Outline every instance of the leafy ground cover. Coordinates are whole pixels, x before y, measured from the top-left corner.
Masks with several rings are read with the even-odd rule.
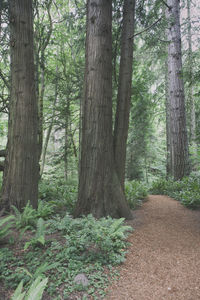
[[[73,219],[72,215],[77,194],[77,186],[76,182],[71,183],[66,187],[62,181],[56,182],[49,186],[45,180],[40,183],[40,198],[37,211],[28,203],[21,214],[14,206],[13,209],[13,216],[0,219],[0,299],[10,300],[15,291],[14,298],[18,300],[30,300],[29,296],[38,289],[39,293],[35,300],[43,299],[47,300],[72,299],[100,299],[105,297],[105,288],[113,279],[117,278],[116,266],[124,262],[126,256],[128,244],[126,240],[128,235],[132,231],[132,227],[126,225],[124,219],[113,219],[109,217],[97,220],[91,215],[81,218]],[[130,206],[133,209],[141,205],[142,199],[147,196],[147,189],[142,183],[134,182],[126,182],[126,195]],[[86,282],[86,284],[74,280],[80,274]]]
[[[162,178],[154,182],[149,192],[153,194],[156,194],[167,195],[179,201],[185,206],[189,208],[195,209],[199,209],[200,207],[200,173],[198,172],[192,172],[189,177],[185,177],[180,181],[173,181],[172,179],[168,180]]]
[[[91,215],[80,219],[73,219],[69,214],[63,217],[57,216],[45,221],[41,218],[37,220],[36,227],[29,228],[24,232],[24,228],[20,235],[20,229],[12,229],[12,232],[7,236],[7,240],[2,239],[0,249],[0,299],[9,299],[21,281],[23,280],[23,284],[26,291],[35,280],[39,278],[44,279],[48,278],[48,282],[43,296],[45,300],[52,299],[74,299],[78,295],[80,299],[89,299],[92,297],[98,299],[104,296],[104,290],[111,277],[115,276],[112,267],[124,261],[127,247],[126,239],[127,235],[133,228],[125,225],[123,219],[116,220],[109,218],[103,218],[97,221]],[[79,274],[84,274],[88,281],[87,286],[75,283],[74,278]],[[32,226],[27,221],[25,226]],[[30,213],[28,217],[30,220]]]

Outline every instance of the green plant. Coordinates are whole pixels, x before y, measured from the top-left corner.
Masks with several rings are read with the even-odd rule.
[[[153,183],[150,192],[156,194],[164,194],[174,198],[175,199],[179,201],[184,205],[189,208],[193,208],[192,209],[200,207],[200,177],[199,173],[194,172],[196,173],[191,173],[189,177],[184,177],[181,181],[177,181],[161,179]]]
[[[56,221],[51,222],[51,228],[59,230],[66,234],[65,236],[67,243],[67,247],[66,251],[71,255],[76,257],[80,256],[80,259],[84,259],[88,262],[93,261],[98,258],[102,263],[111,263],[117,264],[124,260],[125,253],[123,250],[126,246],[125,240],[127,235],[126,233],[133,229],[129,226],[125,226],[123,217],[122,219],[103,218],[97,220],[91,215],[81,218],[77,219],[73,219],[70,215],[66,214],[65,218],[60,218]]]
[[[39,189],[39,199],[44,200],[50,204],[54,205],[54,210],[59,210],[57,211],[63,210],[63,206],[69,213],[72,213],[74,209],[75,204],[77,197],[77,180],[68,180],[67,183],[64,179],[56,178],[52,178],[51,181],[51,185],[49,185],[49,180],[45,179],[44,179],[40,182]]]
[[[27,250],[29,246],[35,247],[40,245],[44,246],[46,241],[45,239],[45,235],[46,227],[43,219],[41,218],[39,218],[37,222],[37,227],[35,235],[30,241],[26,242],[25,247],[24,245],[24,250]]]
[[[129,181],[125,183],[125,192],[127,200],[131,209],[134,209],[141,205],[142,201],[142,200],[146,198],[148,194],[147,193],[147,188],[144,183],[141,183],[137,181]]]
[[[20,282],[11,299],[12,300],[41,300],[42,298],[43,293],[48,281],[48,278],[44,278],[44,279],[39,276],[38,276],[27,291],[22,292],[23,286],[23,281]]]
[[[14,206],[12,206],[12,208],[14,212],[15,216],[16,228],[18,229],[22,229],[26,230],[35,228],[36,226],[37,215],[37,211],[31,207],[30,202],[28,202],[26,206],[24,208],[22,213]]]
[[[55,204],[53,204],[40,200],[38,201],[37,216],[38,217],[42,217],[40,218],[46,219],[51,215],[53,214],[55,206]]]
[[[11,215],[12,216],[8,216],[4,218],[0,219],[0,241],[4,239],[6,236],[10,234],[10,230],[14,223],[14,221],[15,217]]]

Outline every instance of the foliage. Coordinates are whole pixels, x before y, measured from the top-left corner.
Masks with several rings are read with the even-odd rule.
[[[44,200],[54,207],[54,211],[56,210],[60,211],[61,210],[66,210],[70,213],[72,213],[74,208],[77,197],[77,180],[68,180],[67,182],[61,178],[55,178],[55,177],[51,179],[51,184],[49,184],[49,179],[44,179],[40,182],[39,191],[39,199]]]
[[[11,299],[12,300],[38,300],[42,299],[42,297],[43,293],[48,281],[48,278],[46,278],[42,279],[42,278],[38,276],[32,284],[28,290],[29,291],[22,292],[23,286],[23,281],[21,281],[14,293]]]
[[[7,216],[7,217],[0,219],[0,241],[2,241],[5,237],[9,235],[11,231],[10,230],[14,223],[14,218],[15,220],[14,216]]]
[[[12,206],[13,212],[14,210],[15,216],[16,228],[18,229],[22,229],[26,230],[35,228],[36,226],[37,215],[37,211],[31,207],[30,202],[28,202],[26,206],[24,208],[22,213],[14,206]]]
[[[39,218],[37,222],[37,227],[36,232],[34,237],[29,240],[31,241],[26,242],[25,247],[24,245],[24,250],[27,250],[29,246],[35,247],[40,245],[44,246],[46,241],[45,238],[45,232],[46,230],[44,220],[41,218]]]
[[[136,208],[142,204],[142,200],[146,198],[147,196],[147,188],[145,184],[137,181],[127,181],[125,184],[125,190],[126,198],[128,202],[131,209],[135,209]]]
[[[120,219],[104,218],[97,220],[90,215],[79,219],[74,219],[67,213],[65,217],[57,216],[45,222],[48,226],[45,233],[56,238],[50,240],[41,247],[40,244],[31,244],[32,240],[30,240],[30,246],[25,252],[22,245],[20,250],[18,245],[16,250],[18,254],[4,247],[0,253],[0,281],[5,288],[16,288],[22,280],[26,289],[39,276],[43,278],[48,277],[49,279],[46,292],[52,299],[56,299],[58,289],[62,287],[63,298],[69,298],[75,292],[80,293],[80,300],[85,293],[88,297],[92,296],[95,299],[102,299],[105,295],[104,289],[109,282],[111,276],[116,277],[116,273],[112,270],[112,266],[120,263],[124,261],[127,247],[126,237],[132,228],[124,224],[124,219]],[[75,276],[83,272],[88,277],[89,285],[85,287],[76,284],[74,281]],[[35,236],[39,237],[44,234],[43,222],[40,218],[37,222],[38,228]],[[105,269],[109,271],[105,273]]]
[[[52,221],[51,226],[54,230],[57,229],[61,231],[65,234],[67,249],[67,253],[77,257],[81,256],[81,260],[85,259],[84,260],[88,262],[92,261],[97,258],[103,262],[101,263],[108,263],[117,264],[123,261],[125,256],[125,252],[123,250],[126,244],[125,245],[126,232],[132,229],[130,226],[125,226],[123,217],[122,219],[102,218],[97,220],[91,215],[78,219],[73,219],[70,215],[66,214],[66,215],[63,219],[58,218],[56,221]]]
[[[46,219],[54,213],[54,211],[55,205],[50,203],[44,202],[46,201],[39,200],[38,203],[37,213],[37,217],[41,218]]]
[[[184,177],[181,181],[177,181],[162,179],[158,180],[152,184],[152,186],[150,190],[151,193],[156,194],[164,194],[174,198],[178,200],[184,205],[187,207],[192,208],[199,208],[200,206],[200,176],[199,172],[194,172],[188,177]]]

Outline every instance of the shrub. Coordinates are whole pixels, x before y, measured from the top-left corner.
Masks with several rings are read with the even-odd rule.
[[[38,201],[37,216],[37,217],[41,218],[46,219],[54,213],[55,205],[56,204],[53,204],[40,200]]]
[[[137,181],[130,181],[125,183],[125,192],[127,200],[131,209],[135,209],[137,207],[141,205],[143,199],[147,197],[147,188],[144,183],[141,183]]]
[[[179,201],[184,205],[189,208],[199,208],[200,206],[200,177],[199,173],[190,173],[192,174],[188,177],[183,178],[181,181],[177,181],[161,179],[153,183],[150,192],[154,194],[164,194],[174,198],[175,199]]]
[[[51,180],[51,184],[49,184],[49,180],[44,179],[40,182],[39,187],[39,197],[40,199],[50,203],[50,204],[54,205],[57,210],[62,210],[64,206],[66,210],[70,213],[72,213],[74,209],[75,203],[77,199],[77,189],[78,185],[77,181],[69,181],[71,180],[66,181],[63,179],[57,179]]]
[[[26,230],[36,228],[37,216],[37,211],[31,207],[30,202],[28,202],[26,206],[24,208],[22,213],[14,206],[12,206],[13,212],[14,210],[15,216],[16,228],[18,229],[22,229]]]
[[[46,241],[45,239],[45,235],[46,227],[43,219],[41,218],[39,218],[37,222],[37,227],[36,232],[34,237],[29,240],[31,241],[26,242],[24,249],[24,250],[28,249],[29,246],[35,247],[38,246],[42,246],[40,245],[44,246]]]
[[[102,261],[104,263],[111,263],[115,264],[119,263],[124,260],[125,254],[123,250],[126,246],[125,240],[127,235],[127,231],[133,230],[130,226],[125,226],[123,217],[122,219],[102,218],[97,220],[91,215],[82,218],[74,219],[69,215],[67,213],[64,218],[56,220],[58,221],[51,222],[51,227],[55,230],[60,230],[65,234],[67,251],[68,254],[71,258],[74,257],[79,260],[80,259],[89,262],[95,259]]]

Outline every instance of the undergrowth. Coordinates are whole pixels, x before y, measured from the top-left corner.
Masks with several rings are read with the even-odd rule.
[[[148,193],[148,190],[145,184],[141,182],[135,181],[127,181],[125,184],[125,190],[126,198],[131,209],[135,209],[142,204],[143,200],[147,197]]]
[[[160,179],[154,182],[150,190],[150,193],[155,194],[161,194],[170,196],[179,201],[185,206],[189,208],[195,209],[200,208],[200,174],[196,172],[192,172],[189,177],[185,177],[180,181],[173,181],[172,179],[168,180],[164,179]]]
[[[0,285],[4,286],[5,290],[14,290],[23,280],[24,291],[20,291],[20,295],[26,293],[37,278],[48,278],[48,283],[45,290],[46,295],[52,299],[67,299],[75,293],[79,293],[80,300],[84,294],[85,299],[91,295],[95,299],[102,299],[105,295],[105,288],[109,280],[109,276],[115,276],[111,271],[114,266],[123,262],[125,258],[127,246],[126,238],[132,228],[124,224],[124,219],[101,218],[97,220],[91,215],[82,218],[74,219],[67,213],[64,217],[56,216],[46,221],[40,218],[38,219],[36,229],[29,230],[29,241],[24,240],[18,241],[16,248],[8,244],[6,247],[0,248]],[[75,276],[79,274],[85,274],[89,282],[88,286],[77,285],[74,281]],[[48,243],[46,238],[48,235]]]
[[[5,291],[13,291],[17,288],[15,296],[18,294],[19,299],[28,299],[31,289],[37,283],[39,294],[43,293],[45,283],[45,289],[43,299],[67,299],[78,296],[79,299],[87,299],[92,296],[93,299],[100,299],[105,297],[105,287],[109,283],[111,278],[116,276],[115,266],[121,264],[125,259],[128,245],[126,239],[132,228],[125,225],[124,219],[113,219],[109,217],[96,220],[91,214],[86,217],[73,219],[72,215],[77,197],[77,182],[73,181],[67,183],[62,180],[54,178],[50,185],[48,180],[43,179],[40,183],[38,209],[36,210],[28,203],[21,213],[16,207],[12,207],[14,215],[13,219],[8,219],[7,228],[11,237],[13,230],[18,239],[11,239],[13,245],[9,244],[10,239],[7,239],[7,244],[3,244],[0,250],[0,286],[3,286]],[[127,199],[130,206],[133,209],[141,205],[142,201],[147,195],[147,189],[145,185],[135,181],[125,183],[125,190]],[[84,274],[89,282],[87,286],[76,284],[74,280],[78,274]]]

